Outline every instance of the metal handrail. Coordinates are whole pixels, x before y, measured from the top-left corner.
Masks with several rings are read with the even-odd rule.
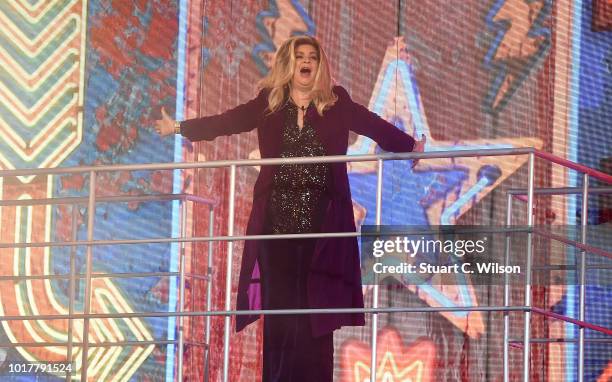
[[[370,233],[354,232],[326,232],[324,233],[284,234],[237,235],[204,236],[165,238],[159,237],[155,238],[137,239],[119,239],[97,240],[83,240],[43,242],[0,243],[0,248],[18,248],[41,247],[67,247],[91,245],[96,246],[139,244],[157,244],[178,242],[183,243],[209,241],[228,241],[261,240],[293,239],[314,238],[330,238],[359,237],[367,235]],[[476,232],[480,233],[486,233],[533,232],[533,229],[527,228],[506,228],[501,227],[493,229],[489,228]],[[418,230],[410,233],[413,234],[419,233],[424,234],[438,232],[433,230]],[[396,234],[392,231],[384,233],[388,235]],[[454,231],[457,233],[463,233],[460,231]],[[475,230],[465,231],[470,232]]]
[[[604,327],[587,322],[583,320],[579,320],[569,317],[550,311],[536,307],[532,307],[532,311],[536,313],[541,314],[545,316],[553,318],[576,325],[582,328],[586,328],[608,335],[612,335],[612,329]]]
[[[277,315],[322,314],[351,313],[414,313],[423,312],[427,313],[440,312],[469,312],[473,311],[480,312],[523,311],[530,311],[532,308],[525,306],[461,306],[459,307],[413,307],[371,308],[328,308],[306,309],[269,309],[247,310],[228,310],[206,311],[172,312],[159,312],[161,311],[147,312],[117,313],[76,313],[71,316],[66,314],[58,314],[48,315],[40,314],[27,316],[27,320],[54,320],[77,319],[130,318],[153,317],[179,317],[208,316],[269,315]],[[23,315],[17,316],[2,316],[3,320],[11,321],[18,320],[25,320]]]
[[[187,238],[180,237],[174,238],[121,239],[109,240],[80,240],[60,242],[36,242],[14,243],[0,243],[0,248],[22,248],[45,247],[64,247],[87,246],[127,245],[136,244],[156,244],[175,243],[211,242],[215,241],[222,242],[234,241],[257,240],[297,239],[304,238],[332,238],[355,237],[360,237],[364,234],[360,232],[334,232],[330,233],[288,234],[241,235],[229,236],[199,236]],[[562,237],[543,230],[536,227],[532,228],[511,229],[504,232],[529,232],[552,239],[588,252],[607,257],[612,257],[611,253],[605,250]],[[505,230],[499,230],[501,233]]]
[[[612,183],[612,175],[596,170],[581,164],[576,163],[541,150],[533,148],[534,154],[538,157],[546,160],[563,166],[564,167],[575,170],[581,173],[605,182],[608,183]]]
[[[214,206],[218,204],[218,201],[189,194],[184,193],[180,194],[169,194],[138,195],[117,195],[97,196],[96,201],[100,203],[113,202],[135,202],[158,201],[171,201],[173,200],[188,201]],[[88,201],[88,197],[59,197],[57,198],[36,198],[32,199],[4,200],[0,200],[0,206],[24,206],[45,205],[86,204]]]
[[[602,172],[532,147],[525,147],[521,148],[497,149],[465,150],[453,150],[417,153],[388,153],[372,155],[344,155],[312,157],[278,158],[230,160],[222,160],[198,162],[134,164],[91,166],[83,166],[0,170],[0,177],[12,176],[45,175],[92,172],[136,171],[151,170],[165,170],[226,167],[233,165],[240,167],[245,166],[254,166],[288,164],[327,163],[387,160],[434,159],[460,157],[489,156],[524,155],[531,154],[543,159],[586,174],[607,183],[612,183],[612,176]]]
[[[549,187],[545,188],[534,188],[534,194],[539,195],[565,195],[578,194],[582,193],[582,187]],[[605,194],[612,193],[612,187],[589,187],[589,193],[594,194]],[[522,196],[527,195],[527,189],[516,188],[505,191],[512,195],[520,195]],[[522,197],[521,200],[525,200]]]
[[[557,235],[547,231],[539,228],[535,228],[533,232],[539,235],[562,243],[573,246],[577,248],[586,253],[590,253],[609,258],[612,258],[612,253],[603,249],[568,239],[560,235]]]
[[[560,338],[532,338],[531,343],[545,344],[556,343],[577,343],[580,341],[576,339]],[[590,343],[605,344],[612,343],[612,338],[589,338],[584,340],[585,343]],[[523,340],[521,339],[510,339],[511,346],[515,347],[522,348],[522,344]]]
[[[238,167],[292,164],[333,163],[348,162],[358,162],[384,160],[436,159],[443,158],[493,156],[526,155],[534,152],[535,148],[529,147],[522,148],[467,150],[453,150],[417,153],[413,152],[401,153],[389,153],[366,155],[343,155],[308,157],[276,158],[254,159],[226,160],[204,161],[196,162],[133,164],[90,166],[59,167],[53,168],[39,168],[0,170],[0,177],[13,176],[44,175],[52,175],[72,173],[101,172],[132,171],[165,170],[229,167],[233,165]]]
[[[233,236],[233,223],[236,171],[237,167],[289,164],[330,163],[374,161],[378,163],[378,183],[376,199],[377,213],[377,222],[380,222],[382,164],[384,160],[398,160],[519,155],[528,155],[528,185],[527,190],[528,226],[533,228],[534,182],[534,158],[538,157],[583,173],[584,179],[582,190],[584,207],[588,193],[588,176],[612,184],[612,176],[530,147],[523,148],[441,151],[421,153],[389,153],[374,155],[343,155],[319,157],[281,158],[237,160],[227,160],[185,163],[161,163],[72,167],[41,169],[0,170],[0,177],[76,173],[89,173],[89,194],[88,198],[40,199],[29,203],[45,204],[57,204],[74,202],[87,203],[89,211],[95,209],[95,204],[107,200],[117,201],[122,196],[100,197],[95,196],[96,175],[101,172],[151,170],[165,170],[230,167],[230,199],[228,221],[228,236],[189,238],[118,240],[93,241],[93,214],[89,214],[87,223],[88,231],[87,240],[83,241],[36,243],[0,243],[0,248],[30,246],[68,246],[87,245],[86,280],[86,297],[83,315],[72,312],[66,315],[4,316],[2,320],[55,319],[84,319],[83,355],[81,376],[84,380],[87,375],[87,349],[90,345],[87,334],[88,319],[111,317],[121,318],[154,316],[158,317],[213,316],[225,316],[223,368],[223,380],[227,382],[229,373],[229,318],[233,315],[333,313],[371,313],[375,323],[377,313],[464,311],[495,311],[504,312],[505,339],[504,346],[504,379],[507,380],[507,328],[510,311],[522,311],[525,317],[524,328],[523,381],[529,381],[530,314],[533,310],[531,303],[531,236],[536,231],[528,233],[527,248],[527,262],[524,306],[509,306],[509,300],[504,296],[504,306],[439,308],[435,307],[403,308],[357,308],[229,311],[228,299],[231,294],[231,262],[227,262],[228,268],[226,283],[226,309],[221,311],[191,312],[163,312],[108,314],[98,314],[90,313],[88,293],[93,275],[91,270],[92,250],[93,245],[105,245],[208,241],[222,240],[228,243],[228,260],[232,257],[234,241],[282,238],[311,238],[359,236],[356,232],[283,235],[259,235]],[[585,287],[584,275],[586,267],[583,256],[581,264],[580,303],[580,321],[584,316]],[[584,333],[581,326],[579,345],[579,369],[583,371],[584,353]],[[371,371],[376,360],[376,325],[373,325]],[[0,205],[23,205],[25,201],[12,201]],[[583,232],[586,223],[583,215]],[[370,375],[375,380],[375,372]]]
[[[318,238],[356,237],[362,235],[358,232],[336,232],[338,233],[306,234],[280,234],[258,235],[215,236],[205,236],[186,238],[159,238],[137,239],[94,240],[78,240],[59,242],[43,242],[9,243],[0,243],[0,248],[17,248],[40,247],[57,247],[88,246],[123,245],[130,244],[155,244],[179,242],[224,241],[225,242],[247,240],[282,239]]]

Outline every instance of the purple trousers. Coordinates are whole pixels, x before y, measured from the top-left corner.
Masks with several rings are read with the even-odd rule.
[[[331,382],[333,378],[333,332],[316,338],[312,334],[309,315],[302,314],[298,315],[265,315],[264,320],[263,364],[262,382],[297,382],[304,381]],[[306,282],[314,249],[315,239],[281,239],[279,240],[266,240],[259,257],[262,282],[262,304],[264,309],[283,309],[308,308]]]

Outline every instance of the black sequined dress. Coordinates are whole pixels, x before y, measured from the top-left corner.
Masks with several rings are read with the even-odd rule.
[[[262,382],[288,381],[305,381],[331,382],[333,378],[333,332],[313,338],[310,315],[269,315],[264,318],[263,365]],[[329,164],[306,164],[302,165],[280,165],[273,179],[273,189],[270,197],[268,213],[268,232],[275,234],[310,233],[319,231],[327,196],[327,184],[330,174]],[[262,283],[262,308],[267,309],[308,309],[307,282],[316,239],[275,239],[262,242],[259,260]],[[285,107],[285,123],[283,128],[281,157],[324,156],[325,152],[312,125],[305,119],[301,130],[297,125],[298,107],[289,101]]]
[[[269,218],[271,232],[275,234],[304,233],[318,232],[320,220],[319,211],[320,204],[325,193],[330,172],[329,164],[318,164],[288,165],[280,165],[273,179],[273,188],[270,201]],[[297,124],[298,107],[293,103],[289,101],[285,107],[285,123],[282,136],[282,143],[281,158],[294,157],[325,156],[324,148],[316,136],[316,132],[305,117],[301,130]]]

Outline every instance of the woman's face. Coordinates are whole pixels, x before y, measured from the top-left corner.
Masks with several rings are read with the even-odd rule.
[[[295,51],[296,58],[292,82],[294,87],[295,86],[302,88],[312,88],[318,68],[319,60],[318,52],[314,46],[304,44],[298,46]]]

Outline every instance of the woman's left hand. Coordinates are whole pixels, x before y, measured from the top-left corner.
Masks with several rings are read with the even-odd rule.
[[[424,150],[426,143],[426,137],[423,133],[420,141],[415,141],[414,147],[412,152],[416,152],[420,153],[424,152]],[[412,168],[413,168],[418,164],[419,160],[420,159],[413,159]]]

